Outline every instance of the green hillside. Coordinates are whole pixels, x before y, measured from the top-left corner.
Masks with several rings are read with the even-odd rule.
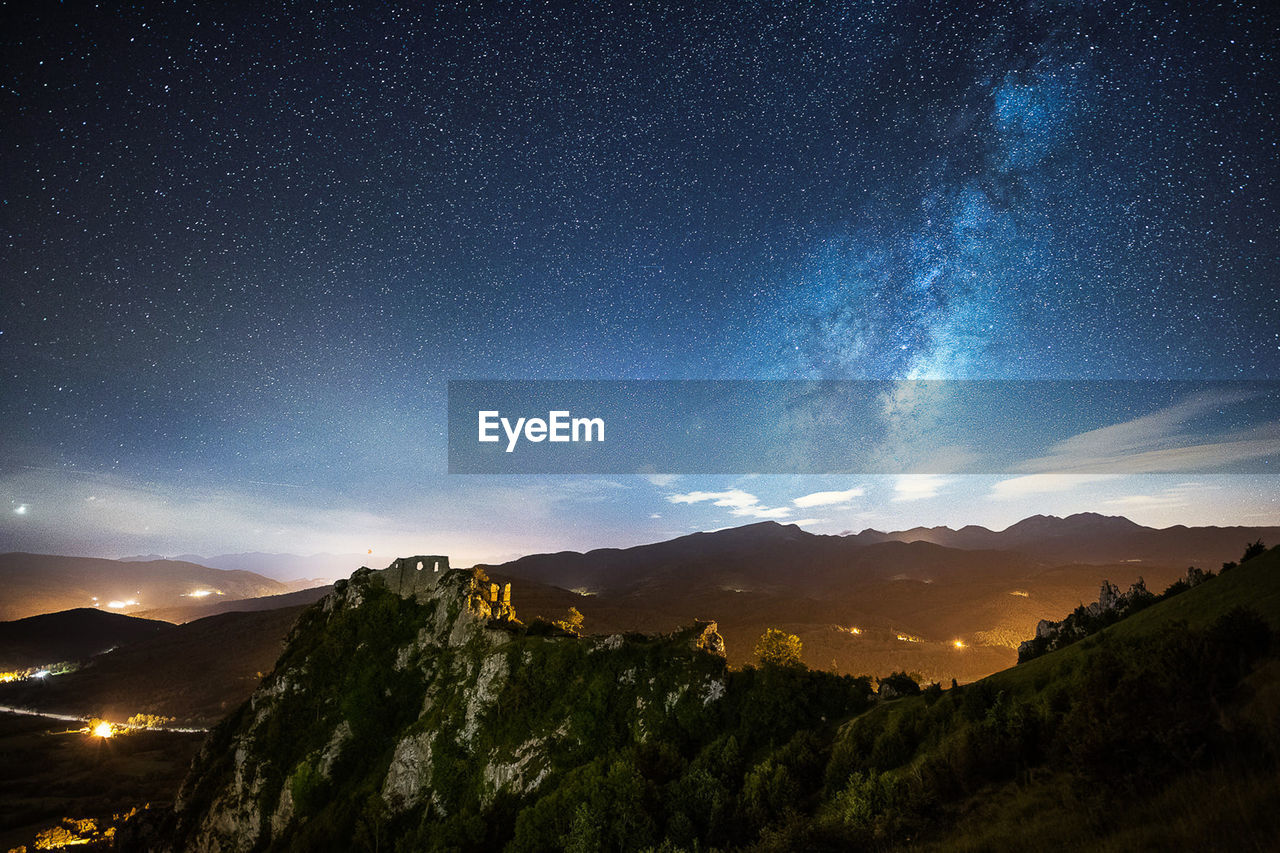
[[[1273,632],[1280,628],[1280,549],[1275,548],[1209,581],[1141,611],[1084,640],[959,689],[885,703],[845,725],[834,743],[819,820],[792,839],[842,836],[870,847],[919,847],[951,850],[1040,849],[1081,846],[1091,849],[1272,849],[1280,824],[1274,805],[1280,798],[1275,769],[1280,746],[1280,664]]]
[[[1130,640],[1153,634],[1179,622],[1193,628],[1207,626],[1237,606],[1252,609],[1269,622],[1273,630],[1280,631],[1280,548],[1273,548],[1261,555],[1186,592],[1142,610],[1107,628],[1095,637],[989,676],[982,681],[1006,690],[1019,690],[1031,685],[1043,685],[1046,680],[1080,665],[1081,660],[1096,643],[1105,641],[1102,637]]]

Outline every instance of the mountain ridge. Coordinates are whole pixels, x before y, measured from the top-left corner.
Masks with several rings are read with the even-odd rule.
[[[106,651],[174,628],[169,622],[142,618],[90,608],[77,608],[71,610],[30,616],[19,620],[0,622],[0,669],[21,669],[61,662],[76,662]]]
[[[1121,516],[1107,516],[1096,513],[1079,513],[1068,516],[1034,515],[1021,520],[998,532],[980,526],[916,528],[887,533],[871,529],[848,535],[813,534],[794,525],[768,520],[733,528],[687,534],[670,540],[627,547],[531,554],[499,564],[479,563],[480,568],[572,589],[622,591],[637,584],[636,573],[654,566],[688,568],[713,551],[720,560],[765,561],[782,545],[801,548],[806,559],[848,560],[857,549],[894,543],[926,542],[955,550],[1021,552],[1030,560],[1058,564],[1105,564],[1128,561],[1212,568],[1236,555],[1245,539],[1263,538],[1280,539],[1280,527],[1146,527]]]

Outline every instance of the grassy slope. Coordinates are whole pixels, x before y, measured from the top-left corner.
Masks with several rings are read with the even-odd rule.
[[[1165,601],[1160,602],[1113,625],[1093,637],[990,676],[985,681],[1000,689],[1017,692],[1042,688],[1049,679],[1081,665],[1090,651],[1106,638],[1132,638],[1155,633],[1175,622],[1184,622],[1193,627],[1204,627],[1236,606],[1252,608],[1265,618],[1275,630],[1280,631],[1280,548],[1273,549],[1206,583]]]
[[[1012,783],[986,788],[950,810],[955,824],[943,833],[918,840],[920,848],[946,850],[1057,849],[1067,846],[1101,850],[1170,849],[1269,849],[1280,834],[1280,817],[1273,805],[1280,800],[1280,781],[1272,774],[1217,764],[1183,773],[1168,786],[1111,806],[1111,814],[1087,813],[1097,805],[1079,799],[1067,774],[1042,769]],[[1097,649],[1111,641],[1157,635],[1179,621],[1201,629],[1236,606],[1251,608],[1280,631],[1280,548],[1273,549],[1208,582],[1142,611],[1085,640],[983,679],[984,683],[1011,696],[1037,702],[1053,686],[1089,668]],[[1280,718],[1280,663],[1273,656],[1248,678],[1245,699],[1222,712],[1226,727],[1249,723],[1271,732],[1271,748],[1280,746],[1274,721]],[[921,708],[925,700],[915,697],[884,704],[859,720],[887,727]]]

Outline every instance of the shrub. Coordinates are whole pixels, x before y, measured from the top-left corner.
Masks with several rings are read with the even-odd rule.
[[[879,680],[880,689],[883,693],[887,687],[892,696],[906,696],[919,695],[922,690],[917,680],[906,672],[894,672]]]

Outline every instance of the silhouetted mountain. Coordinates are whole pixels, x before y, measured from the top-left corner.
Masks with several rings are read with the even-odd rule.
[[[256,612],[225,613],[177,626],[95,657],[77,671],[35,682],[0,685],[0,705],[27,707],[49,712],[100,717],[120,721],[138,713],[176,717],[180,724],[210,725],[249,696],[264,675],[272,669],[286,637],[304,606]]]
[[[1258,539],[1273,542],[1280,541],[1280,527],[1188,527],[1181,525],[1160,529],[1139,525],[1124,517],[1103,515],[1089,512],[1063,517],[1037,515],[1022,520],[999,532],[973,525],[954,530],[946,526],[891,532],[867,530],[848,538],[869,544],[891,541],[924,541],[952,548],[971,549],[1017,550],[1047,561],[1062,563],[1150,562],[1159,564],[1196,565],[1202,568],[1216,568],[1223,562],[1236,558],[1242,542]]]
[[[824,536],[771,521],[628,548],[532,555],[485,569],[563,587],[601,593],[637,593],[673,580],[687,591],[705,587],[831,593],[868,581],[897,576],[931,582],[951,574],[980,570],[1005,575],[1023,573],[1029,567],[1084,563],[1146,562],[1182,568],[1194,562],[1209,569],[1238,556],[1244,542],[1259,538],[1280,539],[1280,528],[1146,528],[1120,517],[1083,513],[1063,518],[1036,515],[999,532],[971,525],[957,531],[946,527],[920,528],[890,533],[869,530],[852,536]],[[904,544],[929,545],[947,549],[903,548]]]
[[[6,593],[0,604],[0,619],[7,620],[83,607],[97,607],[125,613],[192,603],[198,596],[240,599],[289,592],[288,586],[246,571],[225,571],[182,561],[124,562],[105,559],[21,553],[0,554],[0,588]]]
[[[709,533],[700,532],[662,542],[623,549],[611,548],[593,550],[584,554],[570,551],[527,556],[492,568],[500,573],[572,589],[581,588],[596,592],[620,593],[639,590],[653,583],[656,577],[680,573],[686,581],[733,583],[749,577],[755,585],[785,587],[789,581],[779,573],[776,558],[786,556],[787,562],[800,559],[824,542],[838,542],[840,538],[811,535],[796,526],[767,521]],[[705,574],[706,570],[716,571],[715,579]]]
[[[170,623],[106,612],[91,608],[79,608],[61,612],[34,616],[14,621],[0,622],[0,669],[8,670],[28,668],[61,661],[79,661],[129,643],[153,636],[175,627]]]

